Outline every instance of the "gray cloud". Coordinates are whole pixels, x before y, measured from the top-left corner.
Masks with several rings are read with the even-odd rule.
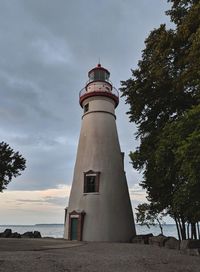
[[[18,206],[19,205],[23,205],[24,203],[39,204],[48,204],[46,203],[53,204],[59,206],[65,207],[66,205],[66,197],[44,197],[39,200],[29,199],[17,199],[16,201]]]
[[[65,207],[66,205],[66,197],[46,197],[45,199],[45,203],[46,202],[60,206]]]
[[[135,1],[127,0],[123,1],[109,0],[97,1],[89,0],[84,1],[48,0],[1,0],[0,5],[0,130],[0,140],[6,141],[15,149],[20,151],[27,160],[27,168],[24,173],[9,185],[8,190],[35,190],[56,187],[60,184],[71,184],[76,151],[81,122],[81,111],[78,101],[78,93],[87,80],[87,73],[97,62],[100,56],[102,64],[111,71],[111,79],[116,87],[120,87],[120,80],[127,80],[130,76],[130,68],[136,67],[141,51],[144,46],[144,40],[151,29],[168,20],[164,15],[164,11],[168,8],[167,3],[147,0]],[[126,153],[125,165],[129,184],[139,183],[140,175],[134,171],[129,163],[128,152],[136,147],[137,143],[134,139],[135,125],[128,122],[128,118],[125,114],[128,108],[122,99],[117,111],[117,123],[122,150]]]

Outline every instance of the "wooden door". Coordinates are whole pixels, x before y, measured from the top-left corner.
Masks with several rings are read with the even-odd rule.
[[[71,218],[71,240],[78,240],[78,218]]]

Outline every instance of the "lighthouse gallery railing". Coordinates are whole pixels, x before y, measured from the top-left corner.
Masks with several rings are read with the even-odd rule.
[[[101,90],[101,92],[111,93],[112,94],[118,98],[119,100],[119,94],[118,90],[114,87],[113,86],[111,91],[108,91],[104,90],[106,91]],[[90,93],[87,91],[87,87],[84,87],[84,88],[80,90],[79,95],[79,97],[81,97],[87,93]],[[99,92],[98,88],[96,91],[97,92]],[[92,91],[95,92],[95,91],[96,90]]]

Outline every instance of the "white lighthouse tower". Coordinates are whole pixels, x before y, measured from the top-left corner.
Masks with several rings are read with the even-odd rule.
[[[132,210],[123,163],[124,153],[121,152],[117,133],[115,109],[119,102],[118,91],[114,88],[109,80],[110,72],[99,64],[88,72],[89,80],[86,85],[80,92],[80,104],[83,109],[82,123],[77,154],[73,180],[65,222],[64,238],[71,240],[96,241],[116,241],[124,242],[129,241],[131,237],[135,235],[135,228]]]

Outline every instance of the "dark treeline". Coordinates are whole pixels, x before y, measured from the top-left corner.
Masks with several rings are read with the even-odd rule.
[[[200,15],[200,0],[169,0],[171,8],[167,13],[173,23],[173,29],[167,29],[165,24],[160,25],[159,28],[153,30],[147,38],[141,59],[136,70],[132,70],[132,78],[122,82],[122,93],[130,107],[128,114],[131,122],[135,122],[137,126],[136,137],[141,141],[136,151],[129,153],[133,167],[143,173],[143,178],[140,184],[146,190],[148,203],[146,208],[138,206],[138,220],[143,223],[147,220],[152,223],[157,219],[166,215],[170,215],[175,220],[179,239],[200,239],[200,230],[199,226],[200,216]]]

